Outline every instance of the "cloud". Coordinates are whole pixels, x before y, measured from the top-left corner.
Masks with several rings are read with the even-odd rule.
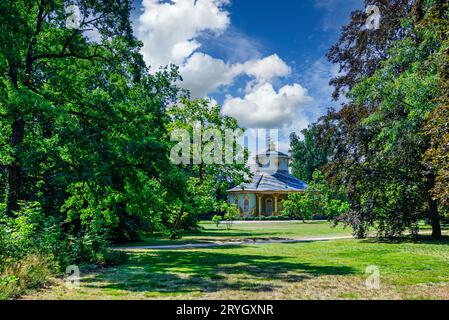
[[[255,77],[259,81],[268,81],[274,78],[279,77],[287,76],[291,73],[291,69],[278,55],[274,54],[265,58],[257,60],[251,60],[235,67],[236,69],[249,76]]]
[[[292,69],[276,54],[264,56],[259,52],[258,44],[249,39],[232,27],[229,12],[225,9],[230,0],[173,0],[169,2],[162,0],[143,0],[142,8],[143,12],[139,19],[138,36],[144,42],[143,53],[145,61],[154,70],[171,63],[178,65],[183,81],[180,85],[190,90],[192,97],[206,97],[225,88],[235,88],[236,83],[241,84],[241,90],[235,91],[224,100],[222,113],[236,118],[242,126],[260,128],[284,128],[287,142],[289,133],[287,129],[306,122],[307,118],[304,114],[306,105],[312,101],[306,89],[298,83],[285,84],[276,90],[273,83],[281,84],[280,79],[291,75]],[[223,54],[221,58],[215,56],[217,51]],[[243,97],[238,97],[236,92],[243,92]]]
[[[153,67],[156,68],[172,63],[179,65],[202,45],[195,39],[204,33],[210,32],[219,34],[226,30],[230,23],[229,13],[222,8],[230,2],[227,0],[173,0],[170,2],[163,2],[159,0],[142,0],[143,13],[139,19],[139,26],[138,30],[139,38],[144,42],[143,53],[146,62]]]
[[[183,77],[183,86],[189,89],[194,97],[203,97],[210,93],[214,92],[222,86],[227,86],[233,83],[236,77],[243,75],[251,77],[258,83],[262,81],[269,81],[275,78],[286,76],[290,74],[291,70],[287,64],[275,54],[262,59],[250,60],[244,63],[228,64],[221,59],[217,59],[203,53],[194,53],[180,68],[180,72]]]
[[[220,59],[216,59],[208,55],[201,53],[195,53],[185,64],[180,67],[180,72],[183,78],[183,82],[182,85],[190,90],[193,97],[203,97],[210,93],[215,92],[219,87],[231,84],[236,75],[232,71],[233,68]]]
[[[272,84],[266,82],[257,85],[250,89],[243,98],[228,97],[225,101],[223,106],[222,113],[238,119],[240,125],[249,128],[280,128],[290,126],[297,117],[302,107],[312,100],[309,96],[307,90],[298,84],[288,85],[284,86],[277,91],[274,89]]]
[[[237,63],[253,59],[258,59],[262,58],[263,45],[259,43],[258,39],[249,38],[234,27],[231,24],[225,32],[219,35],[207,34],[201,35],[202,49],[206,52],[219,52],[221,57],[225,60],[231,63]]]
[[[144,42],[143,53],[146,63],[155,69],[173,63],[180,66],[180,72],[184,80],[183,86],[190,90],[193,97],[203,97],[217,90],[221,87],[232,84],[237,76],[246,75],[260,81],[288,75],[291,71],[287,64],[276,54],[263,58],[252,59],[231,64],[198,51],[202,46],[199,41],[200,38],[219,38],[229,46],[233,41],[226,32],[230,25],[229,13],[224,9],[229,0],[175,0],[171,2],[163,2],[159,0],[143,0],[143,14],[139,17],[138,37]],[[255,47],[251,45],[250,41],[233,29],[231,33],[234,40],[233,48],[239,56],[243,56],[245,50],[249,50],[253,55],[259,55]]]

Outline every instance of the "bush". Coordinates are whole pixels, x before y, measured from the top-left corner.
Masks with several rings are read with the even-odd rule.
[[[115,265],[125,261],[127,257],[125,253],[112,251],[107,249],[109,243],[106,239],[106,232],[94,221],[84,228],[72,229],[66,227],[63,233],[64,223],[57,217],[44,214],[39,203],[35,202],[22,202],[14,217],[7,217],[0,206],[0,299],[8,299],[16,297],[29,289],[35,289],[47,283],[50,278],[70,265],[95,264],[102,266]]]
[[[231,205],[225,204],[223,207],[224,211],[226,212],[224,216],[224,218],[226,221],[226,226],[227,230],[231,230],[234,222],[237,218],[239,215],[239,211],[236,205]]]
[[[214,215],[212,219],[212,220],[216,226],[218,228],[222,220],[222,217],[217,215]]]
[[[11,299],[25,293],[29,290],[39,288],[48,283],[58,270],[58,266],[52,257],[37,253],[35,254],[29,254],[21,259],[17,260],[10,259],[3,261],[0,270],[0,300]]]

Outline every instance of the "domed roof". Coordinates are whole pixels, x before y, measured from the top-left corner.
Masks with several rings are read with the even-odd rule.
[[[232,189],[228,190],[228,192],[243,192],[241,191],[250,192],[265,192],[269,191],[296,192],[304,191],[307,187],[307,184],[287,172],[283,171],[281,171],[271,174],[259,173],[255,175],[250,183],[243,184]]]

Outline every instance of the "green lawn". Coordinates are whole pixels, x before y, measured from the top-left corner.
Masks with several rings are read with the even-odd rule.
[[[274,222],[268,223],[248,223],[242,224],[238,223],[234,224],[231,230],[227,230],[225,225],[220,225],[218,229],[212,222],[202,222],[200,226],[202,230],[200,233],[190,233],[184,234],[182,239],[178,240],[171,240],[162,236],[144,236],[142,242],[136,243],[119,245],[118,247],[138,246],[171,245],[208,243],[219,241],[241,241],[247,239],[269,240],[284,239],[298,239],[310,237],[320,237],[347,236],[351,235],[352,231],[341,226],[333,227],[329,222],[309,222],[305,224],[301,222],[294,223],[288,222],[279,223]]]
[[[62,280],[55,280],[53,287],[24,298],[33,299],[449,299],[449,238],[439,242],[423,239],[417,243],[407,240],[396,242],[383,242],[375,240],[345,240],[288,244],[247,245],[191,250],[145,251],[129,252],[129,262],[117,267],[89,272],[81,267],[82,277],[81,290],[71,290],[66,288]],[[204,223],[205,232],[200,235],[189,235],[184,241],[208,241],[212,239],[259,238],[296,238],[347,234],[347,230],[331,228],[327,223],[293,224],[258,224],[236,225],[234,230],[217,229],[213,224]],[[369,290],[366,285],[366,268],[373,265],[379,267],[381,286],[379,290]],[[166,243],[164,239],[147,239],[146,244]]]

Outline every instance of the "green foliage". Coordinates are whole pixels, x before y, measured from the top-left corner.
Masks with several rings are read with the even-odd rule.
[[[222,205],[222,211],[226,212],[225,213],[224,218],[226,225],[227,230],[231,230],[233,226],[234,221],[236,220],[239,215],[239,210],[237,206],[233,204],[229,204],[225,203],[223,204]]]
[[[36,289],[47,283],[52,277],[58,273],[61,264],[68,261],[68,257],[72,248],[68,247],[66,242],[63,241],[62,232],[55,224],[54,218],[43,215],[41,205],[36,202],[20,202],[20,209],[16,214],[15,218],[8,217],[5,213],[5,204],[0,204],[0,300],[14,298],[30,289]]]
[[[130,18],[132,0],[75,1],[85,18],[77,30],[67,26],[66,1],[18,1],[0,2],[0,137],[0,268],[6,268],[4,261],[15,271],[0,278],[2,286],[9,289],[13,283],[19,288],[34,287],[34,280],[21,282],[19,262],[33,255],[43,255],[63,269],[68,265],[90,263],[105,265],[122,261],[126,256],[108,251],[111,242],[138,240],[141,232],[163,232],[176,239],[185,230],[195,229],[200,215],[218,212],[221,204],[216,199],[224,196],[227,188],[236,181],[240,183],[246,171],[245,165],[222,165],[174,166],[169,159],[171,144],[169,130],[188,126],[199,121],[206,127],[222,130],[239,127],[234,119],[221,116],[219,106],[210,107],[210,101],[180,98],[189,94],[175,85],[181,80],[176,66],[170,66],[150,74],[141,54],[142,43],[133,36]],[[87,31],[98,32],[99,40],[93,41]],[[10,296],[24,290],[6,294]]]
[[[370,228],[376,228],[380,236],[392,237],[399,236],[408,229],[413,235],[417,233],[419,219],[426,218],[432,225],[434,237],[441,237],[439,204],[435,199],[436,184],[439,166],[427,160],[427,167],[422,161],[431,140],[440,141],[441,137],[431,137],[440,130],[425,132],[425,121],[446,95],[444,88],[445,60],[448,44],[447,39],[448,3],[430,0],[413,2],[393,1],[384,5],[397,8],[396,12],[383,10],[391,19],[382,18],[384,24],[378,32],[367,33],[358,27],[362,15],[354,13],[351,23],[344,29],[340,41],[329,52],[330,61],[340,64],[345,73],[332,81],[336,88],[335,97],[346,91],[348,100],[339,111],[332,110],[315,125],[319,128],[318,141],[332,152],[329,163],[323,168],[330,183],[337,189],[343,187],[351,208],[340,220],[352,226],[357,237],[365,237]]]
[[[221,223],[222,219],[222,217],[218,215],[214,215],[212,218],[213,223],[215,224],[217,228],[218,228]]]
[[[227,196],[226,192],[231,186],[243,182],[246,175],[250,174],[249,168],[244,164],[240,164],[235,161],[230,164],[226,163],[225,158],[230,151],[226,148],[225,140],[227,132],[241,132],[243,135],[243,130],[238,125],[236,120],[230,117],[222,115],[220,106],[212,104],[211,100],[203,99],[188,100],[182,97],[179,105],[173,106],[169,108],[168,113],[173,120],[167,124],[168,131],[183,129],[190,133],[190,141],[193,141],[194,132],[199,129],[203,132],[210,130],[215,132],[221,136],[208,138],[203,136],[200,142],[190,148],[190,159],[198,158],[196,152],[200,153],[201,159],[198,159],[200,163],[192,163],[188,165],[180,165],[180,168],[190,176],[200,179],[200,181],[210,185],[214,189],[214,193],[218,199],[224,200]],[[204,157],[212,154],[212,159],[215,163],[209,163]],[[235,142],[234,148],[233,152],[242,147]],[[214,142],[218,142],[216,149]],[[206,154],[207,149],[212,152]],[[214,144],[214,148],[210,147]]]
[[[221,137],[212,137],[208,140],[201,140],[196,147],[202,155],[200,163],[193,163],[195,151],[193,146],[188,150],[191,164],[181,164],[174,168],[173,175],[178,177],[170,180],[178,182],[170,183],[168,196],[176,195],[177,199],[165,201],[170,211],[165,214],[164,220],[173,239],[179,237],[179,231],[195,229],[200,216],[221,211],[222,202],[227,196],[226,192],[231,186],[243,182],[245,175],[250,173],[246,165],[236,163],[228,164],[223,160],[227,152],[225,141],[215,141],[226,138],[226,130],[236,131],[240,129],[235,119],[221,115],[220,107],[216,105],[211,105],[211,101],[204,99],[189,100],[182,98],[179,104],[169,108],[168,113],[173,121],[167,123],[168,131],[183,129],[190,133],[189,141],[193,141],[193,132],[199,128],[203,131],[210,129],[215,131]],[[213,142],[218,142],[218,150],[211,149],[219,155],[214,163],[208,163],[204,158],[204,150],[208,150]]]
[[[449,162],[448,158],[449,150],[449,105],[442,105],[435,109],[426,120],[425,133],[431,137],[431,147],[426,152],[424,156],[424,162],[427,168],[435,172],[436,176],[435,186],[432,191],[433,196],[446,208],[449,208]]]
[[[328,163],[329,152],[327,149],[331,147],[327,147],[323,144],[320,144],[318,140],[319,134],[319,128],[315,123],[308,128],[302,131],[303,139],[301,139],[295,134],[291,134],[291,143],[292,159],[291,163],[294,175],[304,181],[309,182],[312,180],[315,170],[320,169]]]
[[[11,258],[3,261],[0,265],[0,300],[5,300],[14,298],[32,289],[37,289],[48,283],[53,276],[57,273],[57,266],[52,258],[41,254],[28,254],[19,261],[12,259]]]
[[[307,190],[303,193],[298,193],[290,194],[287,200],[283,204],[283,214],[284,214],[292,218],[301,218],[304,220],[311,220],[313,217],[318,215],[327,217],[329,220],[338,218],[349,211],[349,205],[342,190],[334,191],[325,179],[324,174],[318,170],[314,172],[312,180],[309,184]]]

